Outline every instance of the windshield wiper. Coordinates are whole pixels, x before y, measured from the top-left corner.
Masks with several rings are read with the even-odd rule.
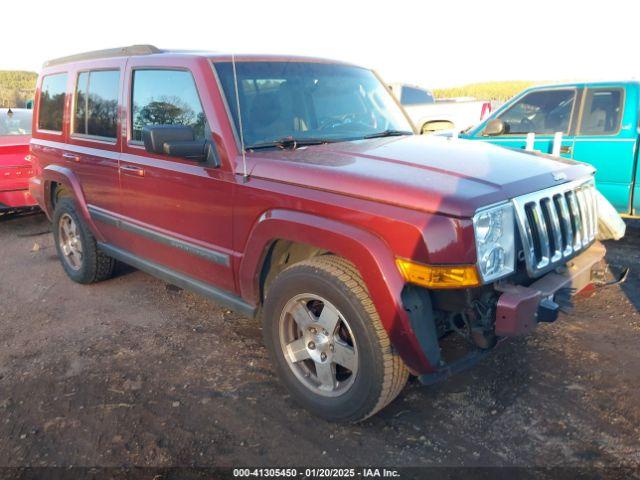
[[[269,142],[258,143],[245,148],[248,150],[253,150],[273,148],[289,149],[294,150],[300,147],[325,144],[330,142],[330,140],[321,138],[303,138],[285,137],[280,139]]]
[[[362,138],[367,139],[387,137],[396,136],[413,135],[415,132],[390,129],[379,132],[366,135]]]

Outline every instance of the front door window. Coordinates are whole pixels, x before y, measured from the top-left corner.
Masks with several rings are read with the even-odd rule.
[[[575,89],[556,89],[552,90],[531,92],[519,100],[499,117],[505,124],[507,134],[526,134],[531,133],[552,135],[557,132],[568,133],[575,99]]]

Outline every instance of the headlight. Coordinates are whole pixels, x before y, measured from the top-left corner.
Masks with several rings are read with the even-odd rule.
[[[513,206],[509,203],[485,209],[476,213],[473,220],[476,242],[478,265],[479,271],[485,283],[499,279],[513,272],[515,268],[515,239],[514,232],[515,226]]]

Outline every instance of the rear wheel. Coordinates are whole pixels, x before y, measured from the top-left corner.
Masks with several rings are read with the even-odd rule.
[[[56,248],[64,270],[71,279],[79,283],[87,284],[107,279],[112,276],[116,261],[99,250],[95,238],[78,213],[73,199],[69,197],[61,197],[56,202],[53,220],[53,231]]]
[[[408,372],[402,361],[394,351],[360,275],[352,264],[336,256],[325,255],[298,263],[281,272],[270,285],[266,296],[263,321],[265,341],[281,378],[295,399],[313,413],[331,421],[360,421],[374,414],[394,399],[406,383]]]

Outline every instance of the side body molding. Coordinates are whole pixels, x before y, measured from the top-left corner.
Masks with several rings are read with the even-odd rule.
[[[432,366],[426,358],[414,333],[401,299],[404,282],[396,266],[393,253],[381,238],[371,233],[347,224],[315,215],[289,210],[271,210],[262,215],[250,233],[244,249],[245,254],[240,264],[238,279],[242,298],[253,304],[259,304],[259,277],[262,263],[270,245],[277,240],[286,240],[307,244],[330,251],[351,261],[358,269],[363,278],[389,337],[410,370],[417,373],[433,372],[437,366]]]

